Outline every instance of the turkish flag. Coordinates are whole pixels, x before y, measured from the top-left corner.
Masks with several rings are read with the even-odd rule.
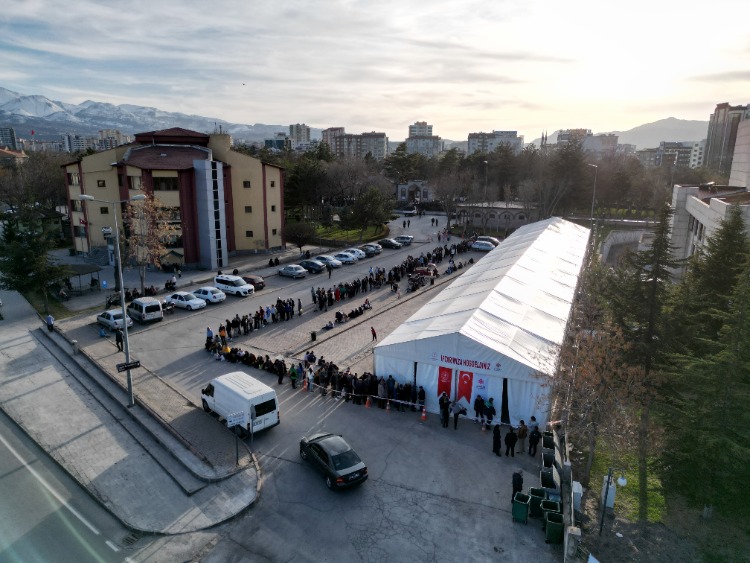
[[[439,366],[439,373],[437,391],[437,395],[440,396],[444,391],[450,398],[451,392],[452,369],[447,367]]]
[[[468,403],[471,403],[471,397],[473,385],[473,372],[460,371],[459,376],[457,396],[457,401],[464,397],[465,397]]]
[[[83,218],[79,218],[79,223],[82,225],[87,225],[87,221],[84,219]]]

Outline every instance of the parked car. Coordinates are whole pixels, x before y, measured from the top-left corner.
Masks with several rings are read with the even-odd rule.
[[[178,291],[166,297],[164,302],[170,303],[177,307],[183,308],[189,311],[206,307],[206,301],[197,297],[193,293],[182,291]]]
[[[237,275],[221,274],[214,277],[214,286],[228,294],[232,294],[236,296],[246,297],[250,295],[254,294],[255,290],[253,286]]]
[[[373,242],[368,242],[370,243],[366,243],[362,246],[370,247],[375,250],[375,254],[380,254],[382,251],[382,247],[380,244]]]
[[[417,212],[417,209],[415,208],[409,208],[411,209],[406,209],[403,213],[404,217],[411,217],[416,216]]]
[[[304,269],[311,273],[319,273],[326,270],[325,264],[319,261],[310,259],[311,260],[304,260],[299,263]]]
[[[498,239],[494,237],[488,236],[477,236],[475,241],[484,241],[492,243],[495,247],[499,245],[501,241]]]
[[[223,302],[226,298],[226,294],[217,288],[208,286],[197,289],[193,293],[195,296],[206,301],[206,302],[217,303]]]
[[[477,241],[471,244],[471,250],[486,251],[490,251],[495,249],[495,246],[491,242],[485,241]]]
[[[246,275],[242,276],[243,280],[248,284],[253,286],[255,291],[262,290],[265,286],[265,282],[264,278],[258,275]]]
[[[371,257],[377,255],[380,251],[375,248],[374,246],[367,244],[366,244],[359,247],[366,255],[367,257]]]
[[[402,245],[402,246],[411,245],[414,237],[409,235],[399,235],[394,238],[394,240]]]
[[[359,260],[351,254],[344,252],[340,252],[336,254],[335,253],[334,258],[339,261],[343,264],[353,264]]]
[[[116,308],[105,311],[101,313],[96,317],[97,323],[111,331],[123,327],[123,314],[121,308]],[[127,315],[127,327],[129,328],[133,326],[133,320]]]
[[[397,249],[403,247],[400,243],[393,239],[389,238],[385,239],[381,239],[378,243],[383,248]]]
[[[340,435],[328,433],[317,433],[309,437],[303,437],[300,442],[300,455],[302,459],[308,461],[319,471],[323,474],[326,485],[329,489],[339,489],[351,487],[361,484],[368,478],[367,468],[359,456]]]
[[[338,268],[342,266],[342,263],[331,255],[318,255],[314,259],[327,265],[329,265],[333,268]]]
[[[367,255],[364,251],[359,248],[352,247],[352,248],[345,249],[343,252],[350,253],[354,255],[357,258],[361,260],[367,257]]]
[[[301,266],[296,264],[292,264],[283,267],[278,270],[278,275],[283,276],[295,278],[304,278],[307,274],[307,270]]]

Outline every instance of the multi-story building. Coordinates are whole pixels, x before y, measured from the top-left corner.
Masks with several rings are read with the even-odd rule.
[[[741,122],[738,126],[730,176],[729,185],[746,188],[750,187],[750,119]]]
[[[297,123],[289,126],[289,139],[291,143],[291,149],[296,150],[301,146],[310,146],[310,128],[304,124]]]
[[[443,151],[443,143],[440,137],[433,135],[433,127],[425,122],[417,122],[409,126],[409,135],[405,141],[407,153],[412,154],[419,153],[429,158],[438,156]]]
[[[559,131],[557,137],[556,144],[559,145],[567,144],[573,142],[577,142],[583,144],[585,139],[593,135],[591,129],[568,129]]]
[[[0,168],[12,168],[21,165],[28,157],[25,152],[12,150],[0,146]]]
[[[99,148],[99,140],[97,137],[66,134],[61,136],[63,147],[63,151],[72,153],[79,152],[84,152],[89,149],[96,150]]]
[[[695,142],[672,142],[662,141],[656,151],[655,166],[659,167],[664,166],[668,167],[673,166],[676,168],[689,168]]]
[[[372,131],[368,133],[363,133],[360,135],[361,139],[361,157],[363,158],[369,156],[376,160],[383,160],[389,153],[389,149],[388,138],[385,133]]]
[[[584,151],[598,158],[610,157],[615,155],[617,151],[619,137],[614,134],[598,134],[596,135],[588,135],[583,138],[582,147]]]
[[[693,143],[693,145],[690,157],[690,162],[689,166],[691,169],[703,167],[704,161],[706,139]]]
[[[332,151],[335,147],[335,138],[345,134],[345,127],[333,127],[322,130],[322,143],[326,143]]]
[[[15,131],[12,127],[0,127],[0,149],[4,148],[8,149],[12,151],[19,151],[19,146]]]
[[[492,131],[492,133],[486,133],[482,132],[469,134],[468,139],[467,150],[468,154],[473,154],[479,152],[488,154],[494,151],[501,145],[505,145],[513,149],[515,154],[519,154],[523,150],[524,142],[523,136],[518,136],[517,131]]]
[[[746,105],[736,106],[731,106],[727,103],[722,103],[717,105],[714,113],[710,115],[705,152],[705,165],[711,170],[718,172],[723,175],[729,175],[731,168],[738,125],[742,121],[750,116],[750,106]]]
[[[118,202],[139,194],[152,195],[159,205],[167,210],[179,228],[171,247],[172,251],[182,256],[185,264],[214,269],[226,268],[230,262],[230,254],[237,252],[259,252],[283,246],[282,231],[284,212],[282,169],[250,156],[232,150],[230,136],[222,133],[208,135],[178,128],[137,134],[133,143],[86,156],[80,160],[64,165],[75,250],[81,254],[87,254],[94,248],[111,244],[101,229],[110,230],[114,227],[111,205],[92,201],[84,204],[77,196],[88,194],[99,200]],[[122,205],[117,203],[115,211],[121,221]],[[113,249],[110,245],[110,260]]]
[[[658,148],[649,148],[647,149],[642,149],[635,152],[636,157],[642,165],[646,168],[652,168],[657,166],[657,156]]]
[[[281,151],[291,150],[291,140],[286,134],[282,132],[277,132],[273,138],[264,140],[264,146],[269,149]]]
[[[131,142],[131,136],[123,135],[119,130],[113,129],[99,130],[98,150],[106,150]]]
[[[373,158],[377,160],[383,160],[388,154],[388,138],[385,133],[375,132],[370,132],[359,135],[349,134],[339,134],[332,137],[331,151],[338,157],[347,158],[365,158],[368,154]]]

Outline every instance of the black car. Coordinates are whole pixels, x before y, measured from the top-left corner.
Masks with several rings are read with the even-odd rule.
[[[264,278],[258,275],[246,275],[242,276],[243,280],[254,287],[254,290],[257,291],[265,287],[265,283]]]
[[[377,242],[384,248],[397,249],[402,247],[402,245],[398,242],[393,239],[387,238],[388,239],[383,239]]]
[[[356,453],[340,435],[328,433],[317,433],[309,437],[303,437],[300,442],[300,456],[316,467],[324,476],[326,485],[330,489],[340,489],[352,487],[360,484],[368,478],[367,468]]]
[[[318,273],[322,272],[326,269],[325,264],[316,260],[307,259],[300,262],[299,261],[299,265],[306,269],[309,273]]]

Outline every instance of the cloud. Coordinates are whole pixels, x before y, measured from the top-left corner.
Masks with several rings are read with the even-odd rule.
[[[690,80],[704,82],[750,82],[750,70],[737,70],[735,71],[728,71],[717,73],[693,76],[688,78]]]

